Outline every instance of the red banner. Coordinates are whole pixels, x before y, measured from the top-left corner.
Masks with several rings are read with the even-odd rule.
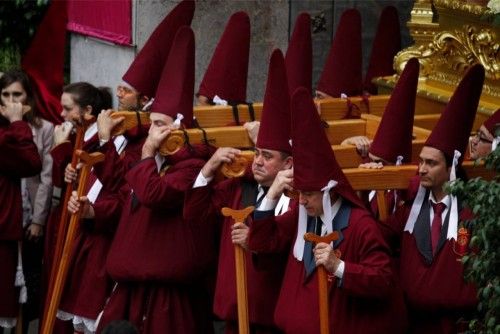
[[[68,6],[68,12],[69,20],[67,28],[71,31],[81,34],[94,37],[122,45],[131,45],[132,41],[131,34],[132,29],[131,25],[132,21],[132,0],[70,0]]]

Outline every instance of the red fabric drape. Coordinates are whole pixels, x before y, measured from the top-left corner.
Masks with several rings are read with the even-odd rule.
[[[131,27],[132,19],[131,0],[70,0],[68,7],[69,22],[68,23],[68,30],[85,35],[95,37],[118,44],[125,45],[131,45]]]
[[[22,58],[22,67],[30,76],[33,80],[38,92],[37,110],[42,117],[52,122],[57,123],[61,123],[60,110],[60,97],[62,93],[65,52],[67,16],[67,2],[64,0],[53,0],[37,30],[37,31],[29,47]]]

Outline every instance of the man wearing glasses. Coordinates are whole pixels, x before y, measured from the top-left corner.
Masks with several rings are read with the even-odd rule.
[[[498,136],[495,139],[495,132],[500,126],[500,108],[495,113],[488,118],[481,126],[477,132],[475,136],[471,137],[470,142],[470,158],[476,160],[474,159],[482,158],[486,157],[489,153],[495,150],[500,140]]]

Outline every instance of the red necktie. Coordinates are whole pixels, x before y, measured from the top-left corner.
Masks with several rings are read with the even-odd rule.
[[[434,215],[431,227],[431,242],[433,254],[435,254],[437,250],[438,243],[440,238],[442,225],[442,214],[446,207],[447,206],[443,203],[432,203],[432,206],[434,211]]]

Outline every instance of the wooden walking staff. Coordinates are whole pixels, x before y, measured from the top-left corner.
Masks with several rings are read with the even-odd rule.
[[[64,243],[66,236],[68,217],[69,217],[67,207],[73,188],[73,183],[67,183],[65,193],[59,224],[57,231],[57,235],[54,253],[53,256],[52,265],[50,271],[47,294],[44,306],[44,318],[46,318],[47,307],[50,301],[50,296],[52,295],[53,285],[53,281],[58,269]],[[76,169],[78,158],[77,151],[82,149],[85,133],[88,127],[95,121],[95,117],[91,115],[84,115],[81,121],[78,120],[76,131],[76,135],[73,153],[72,155],[71,166]]]
[[[70,262],[70,257],[80,218],[80,210],[76,213],[71,215],[71,218],[68,227],[65,241],[60,260],[60,264],[54,279],[52,294],[47,296],[49,302],[46,312],[46,316],[43,320],[43,324],[41,333],[52,333],[55,321],[57,311],[67,276]],[[76,150],[76,155],[83,164],[81,172],[79,176],[77,194],[78,198],[85,195],[87,180],[91,169],[95,164],[103,161],[105,157],[104,154],[98,152],[90,154],[80,150]]]
[[[249,329],[248,305],[247,288],[247,281],[245,257],[245,250],[239,245],[235,245],[235,264],[236,274],[237,296],[238,322],[239,334],[249,334]],[[236,210],[226,207],[222,208],[222,214],[227,217],[231,217],[234,221],[234,224],[239,223],[244,223],[245,219],[254,211],[253,205],[241,210]]]
[[[328,290],[328,282],[327,273],[325,267],[322,265],[317,267],[318,278],[319,296],[320,323],[320,334],[329,334],[329,323]],[[322,237],[310,232],[303,235],[305,240],[313,243],[314,245],[318,243],[323,242],[328,244],[338,239],[339,237],[339,233],[335,231],[323,237]]]

